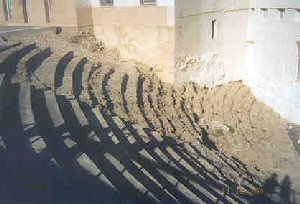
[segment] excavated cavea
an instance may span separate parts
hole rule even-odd
[[[0,192],[4,192],[4,186],[11,188],[1,198],[1,202],[9,201],[39,203],[51,200],[58,203],[110,203],[255,203],[257,189],[264,188],[264,181],[274,173],[278,174],[279,178],[289,175],[296,193],[300,188],[300,159],[288,135],[288,124],[268,107],[255,99],[249,88],[240,81],[209,89],[190,83],[180,88],[162,82],[153,72],[151,67],[135,62],[121,61],[116,50],[108,50],[88,32],[82,33],[75,36],[55,35],[51,31],[27,35],[17,35],[0,38],[0,95],[1,103],[0,156],[1,176]],[[271,198],[264,196],[266,203],[271,203]],[[237,193],[237,189],[243,189],[243,194]]]

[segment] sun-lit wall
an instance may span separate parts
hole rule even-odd
[[[300,64],[299,60],[300,54],[300,1],[294,0],[275,0],[271,1],[263,0],[234,1],[234,0],[213,1],[204,0],[200,1],[196,0],[177,0],[176,5],[176,65],[177,73],[175,77],[177,83],[192,80],[202,85],[209,86],[213,86],[225,83],[230,81],[243,80],[251,89],[257,98],[271,106],[285,118],[300,124],[300,102],[299,98],[300,92]]]
[[[28,21],[29,23],[38,25],[41,24],[46,24],[45,5],[43,0],[29,0],[31,1],[27,1],[27,5]]]
[[[6,20],[5,14],[4,11],[4,7],[3,2],[0,2],[0,24],[4,24]]]
[[[166,81],[173,81],[173,72],[175,37],[175,15],[174,0],[159,0],[156,5],[140,5],[140,0],[130,0],[126,1],[122,0],[115,0],[113,6],[102,6],[93,1],[93,18],[95,35],[100,40],[104,42],[107,47],[111,48],[115,48],[119,51],[122,58],[126,60],[133,60],[142,62],[154,67],[157,73]]]
[[[240,1],[239,4],[235,4],[234,1],[218,1],[178,0],[176,6],[176,65],[177,73],[175,77],[182,82],[192,80],[202,85],[209,86],[213,86],[232,81],[240,80],[242,77],[242,67],[246,64],[247,32],[248,10],[244,8],[247,2]]]
[[[244,79],[245,83],[250,86],[255,95],[261,100],[270,105],[285,117],[295,122],[300,123],[300,102],[299,98],[300,94],[300,75],[299,71],[300,67],[299,61],[300,53],[300,12],[297,10],[288,5],[283,4],[290,9],[277,10],[279,9],[263,9],[257,8],[249,12],[248,39],[248,67],[245,68]],[[273,7],[281,6],[277,4]],[[298,7],[300,6],[300,2],[298,2]],[[292,3],[296,1],[289,1]]]

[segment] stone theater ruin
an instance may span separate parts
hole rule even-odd
[[[229,203],[259,204],[300,203],[300,53],[300,1],[295,0],[40,0],[0,0],[0,203]]]

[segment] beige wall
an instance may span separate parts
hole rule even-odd
[[[207,11],[214,8],[213,2],[193,0],[178,0],[178,5],[182,5],[176,11],[176,64],[177,72],[176,76],[179,81],[187,81],[192,80],[206,86],[213,86],[231,81],[242,80],[243,68],[246,64],[247,46],[248,12],[248,10],[240,7],[242,4],[228,4],[231,2],[221,1],[217,3],[224,3],[215,8],[217,10],[208,12]],[[214,33],[216,35],[212,38],[213,27],[212,22],[215,20]],[[226,10],[224,4],[227,3],[228,8]],[[199,11],[194,10],[198,7]],[[223,10],[218,10],[223,7]]]
[[[3,5],[4,7],[3,2],[2,0],[0,2],[0,24],[2,24],[6,21],[4,11]]]
[[[12,19],[8,22],[13,23],[24,23],[24,16],[23,12],[22,1],[20,0],[12,0]]]
[[[91,19],[92,14],[91,13],[91,9],[83,8],[76,8],[76,1],[72,0],[63,0],[63,4],[61,0],[49,0],[50,10],[50,25],[60,26],[75,27],[80,23],[80,25],[92,24]],[[27,10],[29,25],[46,25],[46,16],[45,9],[44,0],[27,0]],[[12,18],[10,21],[6,22],[4,18],[4,12],[2,2],[1,0],[0,11],[1,16],[0,19],[0,23],[8,24],[15,24],[19,25],[24,23],[24,18],[22,4],[22,0],[12,0]]]
[[[98,26],[99,25],[145,25],[164,26],[168,26],[168,7],[146,6],[144,7],[105,7],[93,8],[93,12],[94,24]]]
[[[50,25],[62,26],[65,28],[71,28],[71,32],[83,27],[94,26],[95,35],[99,40],[103,41],[108,48],[116,48],[120,53],[122,58],[126,60],[132,60],[139,61],[154,67],[157,72],[167,81],[171,80],[173,71],[175,44],[174,9],[174,7],[162,6],[145,6],[123,7],[100,7],[92,8],[88,1],[84,1],[64,0],[63,5],[60,0],[50,0],[50,6],[51,12],[50,17],[51,21]],[[44,4],[43,0],[30,0],[27,6],[29,19],[29,23],[38,25],[46,23],[46,18]],[[13,6],[14,13],[17,9]]]
[[[92,8],[90,7],[78,7],[77,10],[77,25],[80,27],[92,26],[93,25]]]
[[[74,0],[63,0],[63,4],[62,5],[62,0],[51,0],[50,3],[51,12],[50,16],[51,20],[51,24],[55,25],[73,26],[77,25],[77,12],[75,2]]]
[[[27,1],[27,9],[29,21],[29,23],[40,25],[38,24],[45,24],[46,22],[46,17],[45,13],[44,0],[29,0],[31,1]]]
[[[157,73],[166,81],[171,81],[173,78],[173,68],[175,44],[175,27],[169,25],[168,14],[168,7],[106,7],[102,8],[97,8],[93,9],[94,29],[96,37],[100,40],[104,42],[107,47],[112,48],[116,48],[119,50],[121,57],[127,60],[133,60],[145,63],[154,67]]]

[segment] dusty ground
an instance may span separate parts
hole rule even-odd
[[[41,50],[49,47],[54,54],[65,53],[70,50],[74,51],[74,56],[87,57],[92,65],[84,82],[83,89],[79,97],[81,101],[92,107],[98,107],[127,121],[155,130],[165,137],[175,138],[179,143],[194,142],[200,142],[206,145],[208,155],[219,151],[243,162],[257,176],[262,180],[266,179],[273,173],[277,173],[281,180],[286,174],[290,177],[295,188],[300,190],[300,158],[288,134],[288,123],[284,120],[269,107],[256,100],[248,87],[239,82],[235,82],[210,89],[198,86],[192,82],[181,87],[175,87],[169,84],[163,84],[153,72],[151,68],[139,63],[122,61],[116,50],[106,49],[104,44],[97,41],[88,31],[74,36],[63,35],[59,36],[49,33],[26,37],[21,36],[22,42],[35,42]],[[49,82],[48,86],[58,94],[71,92],[69,90],[55,89],[54,85]],[[13,80],[18,81],[23,77],[21,69]],[[20,36],[13,36],[8,39],[14,41],[20,40]],[[41,76],[41,81],[47,81],[47,76]],[[218,164],[217,158],[214,162]],[[236,174],[235,179],[240,176]],[[72,79],[64,78],[68,81]]]

